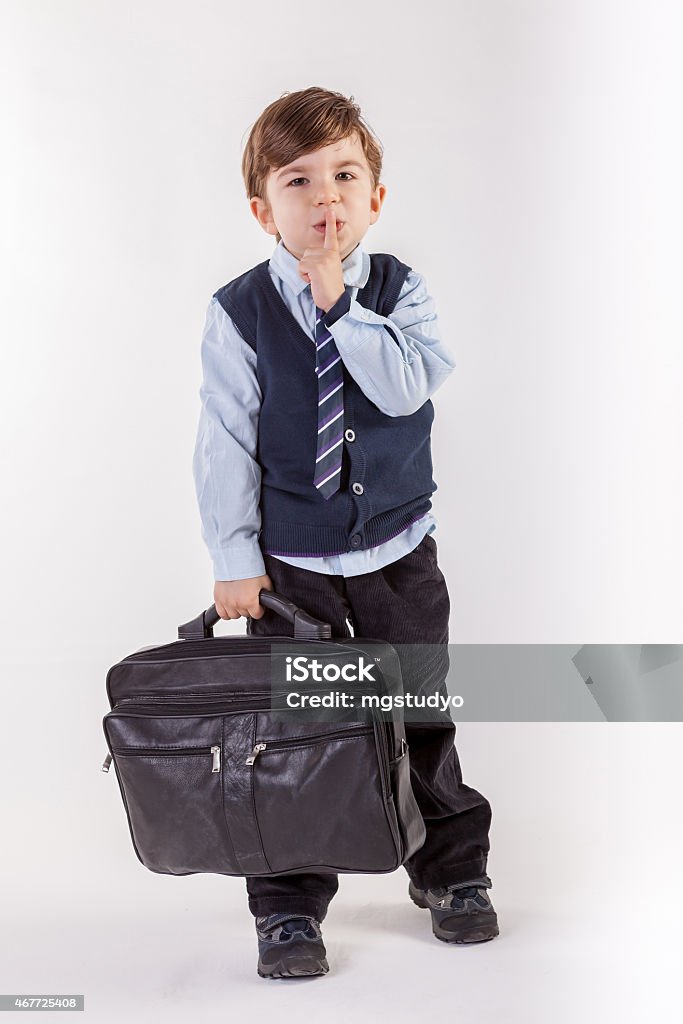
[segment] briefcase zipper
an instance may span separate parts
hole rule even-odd
[[[226,696],[224,689],[223,691],[186,691],[176,694],[161,694],[149,693],[137,694],[119,699],[112,710],[116,710],[121,704],[153,702],[162,704],[171,703],[185,703],[189,701],[208,702],[216,702],[223,701],[237,704],[241,701],[255,699],[259,700],[271,695],[272,690],[252,691],[246,692],[243,696],[235,697]]]
[[[270,751],[292,747],[301,747],[314,744],[328,740],[343,738],[347,736],[355,736],[374,733],[374,726],[358,726],[348,729],[302,737],[275,741],[260,741],[256,743],[245,761],[246,765],[253,766],[258,756],[264,751]],[[391,793],[391,784],[388,763],[389,752],[386,734],[383,722],[378,722],[378,728],[380,752],[378,758],[385,794],[387,798]]]
[[[314,646],[328,647],[334,652],[345,649],[355,651],[355,647],[347,647],[341,639],[334,640],[329,637],[296,637],[278,636],[274,635],[265,637],[234,636],[230,637],[208,637],[183,640],[179,639],[163,644],[158,644],[133,651],[120,660],[119,665],[132,659],[142,660],[146,657],[155,657],[161,655],[161,660],[174,660],[177,654],[195,651],[209,655],[209,657],[231,655],[239,657],[261,657],[273,647],[298,643]]]
[[[156,712],[165,717],[209,717],[216,715],[247,713],[272,709],[270,694],[262,697],[256,696],[234,700],[216,698],[196,701],[194,697],[190,704],[185,699],[137,698],[123,698],[106,714],[114,716],[118,713],[128,717],[153,717]],[[277,707],[273,710],[286,710]]]
[[[199,756],[212,755],[212,773],[220,772],[221,760],[221,745],[213,745],[209,747],[187,747],[183,748],[169,747],[147,747],[127,746],[114,748],[114,753],[123,756],[153,756],[157,755],[166,756],[191,756],[195,755]],[[109,753],[102,767],[102,771],[108,771],[113,756]]]
[[[190,654],[204,655],[210,658],[230,656],[239,657],[256,657],[261,658],[269,653],[272,644],[252,640],[245,637],[224,637],[193,640],[177,640],[165,645],[145,649],[129,654],[117,664],[122,664],[133,660],[161,662],[184,659]],[[235,642],[246,641],[242,651]],[[289,642],[295,642],[292,637]]]
[[[134,652],[124,657],[117,665],[132,661],[142,661],[154,659],[161,661],[185,660],[188,654],[196,654],[210,658],[230,656],[239,657],[262,657],[271,651],[273,646],[301,643],[308,645],[318,645],[330,647],[333,655],[343,649],[342,641],[320,638],[300,638],[273,636],[265,638],[238,637],[216,637],[212,638],[176,640],[164,645],[160,645]],[[243,644],[245,649],[239,650]]]
[[[126,714],[135,714],[127,709],[138,704],[147,711],[158,706],[160,709],[180,707],[187,717],[192,717],[195,711],[198,717],[208,714],[270,710],[281,711],[295,711],[295,709],[271,703],[274,697],[285,698],[289,691],[266,691],[252,691],[236,698],[231,698],[223,693],[181,694],[167,696],[150,694],[139,694],[119,699],[107,715],[116,714],[119,710]],[[319,692],[324,693],[329,692],[323,688]]]
[[[359,726],[351,728],[330,732],[275,741],[260,741],[255,744],[244,764],[252,766],[255,762],[257,757],[265,750],[271,751],[293,747],[301,747],[311,745],[329,740],[334,740],[351,736],[370,734],[374,731],[372,726]]]

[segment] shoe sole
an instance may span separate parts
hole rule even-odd
[[[274,963],[266,965],[259,961],[257,972],[259,976],[263,978],[281,979],[317,976],[326,974],[329,970],[329,966],[325,957],[321,958],[285,958]]]
[[[485,916],[487,920],[474,922],[468,922],[464,916],[462,922],[463,927],[456,932],[451,929],[442,929],[435,919],[432,909],[427,902],[414,891],[411,886],[409,890],[409,895],[414,904],[423,909],[429,909],[432,917],[432,931],[436,938],[447,943],[464,944],[474,944],[489,941],[499,935],[499,928],[497,922],[492,920],[492,915],[467,915],[467,917],[474,918]]]

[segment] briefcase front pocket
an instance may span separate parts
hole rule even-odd
[[[253,753],[253,792],[256,815],[265,856],[272,873],[285,873],[292,870],[392,871],[401,863],[401,843],[387,768],[378,740],[381,723],[357,726],[321,735],[256,742]]]
[[[230,838],[223,809],[222,788],[221,747],[219,743],[208,746],[173,748],[114,747],[113,752],[134,845],[140,859],[151,871],[179,874],[200,872],[223,873],[240,872]]]

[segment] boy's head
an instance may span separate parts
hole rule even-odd
[[[267,107],[253,125],[243,154],[242,170],[251,210],[267,233],[276,236],[297,259],[301,259],[307,247],[322,246],[325,234],[314,226],[325,221],[326,207],[333,206],[336,214],[338,241],[341,260],[353,250],[379,216],[386,189],[381,183],[382,147],[363,120],[359,106],[341,94],[317,86],[292,93],[286,93]]]

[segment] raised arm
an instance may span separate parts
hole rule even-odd
[[[408,274],[394,309],[387,318],[363,307],[346,292],[328,311],[325,320],[346,367],[365,394],[381,411],[390,416],[410,415],[419,409],[446,379],[456,366],[453,358],[441,340],[437,315],[423,277],[412,269]]]

